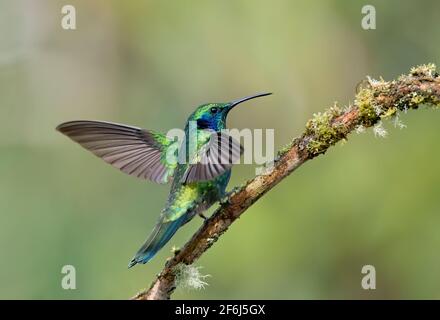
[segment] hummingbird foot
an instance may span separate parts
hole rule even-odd
[[[227,192],[223,193],[222,197],[220,198],[219,203],[220,205],[224,205],[229,203],[229,199],[234,193],[240,189],[239,187],[235,187],[229,192]]]
[[[229,201],[229,197],[230,193],[225,194],[219,201],[219,204],[222,205],[224,205],[228,203]]]
[[[199,215],[199,216],[206,221],[208,218],[201,212],[197,214]]]

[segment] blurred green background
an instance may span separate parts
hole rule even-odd
[[[274,128],[277,149],[302,132],[308,117],[336,101],[346,105],[353,99],[356,84],[367,75],[392,79],[421,63],[440,63],[439,1],[140,1],[64,1],[0,0],[0,298],[126,299],[148,284],[160,270],[173,245],[182,246],[202,223],[197,218],[180,230],[151,263],[127,270],[127,263],[149,233],[166,200],[169,187],[138,180],[120,173],[55,131],[55,126],[64,121],[78,119],[97,119],[130,124],[161,131],[183,126],[187,116],[198,105],[205,102],[226,101],[262,91],[273,91],[275,95],[246,104],[230,113],[229,126],[236,128]],[[205,299],[224,298],[303,299],[440,298],[440,203],[438,185],[440,179],[439,112],[427,109],[402,115],[407,128],[401,131],[386,123],[390,135],[384,139],[375,138],[371,130],[363,135],[351,135],[347,144],[334,146],[327,154],[307,163],[248,210],[198,263],[210,277],[206,289],[199,291],[177,289],[174,298]],[[61,28],[61,7],[65,4],[75,5],[77,13],[77,31],[66,31]],[[367,292],[361,288],[361,267],[367,264],[375,265],[377,273],[377,290]],[[75,265],[77,274],[77,290],[61,289],[61,267],[67,264]],[[363,30],[361,9],[364,4],[375,5],[377,13],[377,30]],[[254,165],[240,165],[234,169],[230,188],[254,176]]]

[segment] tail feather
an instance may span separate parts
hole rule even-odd
[[[130,262],[127,268],[130,268],[139,263],[145,264],[154,257],[154,256],[171,238],[179,228],[179,227],[183,225],[186,219],[185,214],[183,216],[173,221],[163,222],[163,218],[161,217],[155,226],[152,232],[146,241],[138,251]]]

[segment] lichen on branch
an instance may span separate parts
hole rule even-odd
[[[433,63],[412,68],[408,74],[401,76],[395,81],[374,80],[368,77],[359,87],[353,105],[342,108],[336,104],[325,111],[314,115],[307,123],[304,133],[279,151],[272,170],[268,170],[235,189],[213,214],[199,229],[185,245],[181,250],[176,251],[173,257],[167,260],[164,268],[151,285],[149,289],[138,293],[133,299],[143,300],[154,299],[169,299],[176,287],[177,282],[182,283],[182,271],[191,270],[192,280],[197,279],[197,284],[202,284],[203,280],[195,267],[187,269],[183,265],[190,266],[224,234],[232,223],[237,219],[256,201],[305,162],[327,151],[329,147],[342,140],[347,140],[348,134],[354,131],[359,132],[369,127],[381,125],[382,120],[394,118],[396,120],[399,112],[418,108],[422,105],[440,107],[440,77]]]
[[[359,90],[355,97],[354,104],[342,109],[337,104],[323,112],[314,114],[312,119],[307,122],[306,127],[305,136],[309,136],[310,138],[307,144],[307,148],[311,156],[315,156],[325,152],[329,147],[342,140],[345,140],[348,134],[353,130],[353,126],[366,128],[374,126],[384,120],[397,117],[399,111],[406,111],[410,109],[416,109],[422,104],[434,106],[438,107],[440,104],[439,100],[438,75],[434,64],[429,64],[412,68],[409,74],[400,76],[397,80],[389,81],[379,80],[375,80],[369,77],[359,85]],[[357,118],[348,126],[343,122],[337,120],[342,117],[353,112],[357,112]]]

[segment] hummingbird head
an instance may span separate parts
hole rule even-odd
[[[200,105],[189,117],[188,121],[195,121],[197,124],[197,129],[202,130],[208,129],[218,131],[226,128],[226,118],[230,110],[231,110],[236,106],[241,103],[255,98],[271,95],[271,93],[262,93],[235,100],[231,102],[225,103],[211,103]]]

